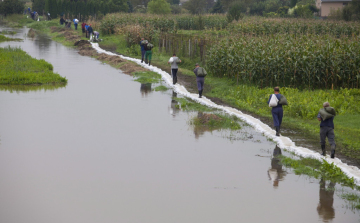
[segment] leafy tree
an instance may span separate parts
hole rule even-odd
[[[11,14],[18,14],[23,13],[24,7],[25,7],[25,3],[18,0],[5,0],[1,2],[0,3],[0,14],[6,15]]]
[[[213,7],[211,11],[211,13],[224,13],[223,6],[221,2],[221,0],[218,0],[214,6]]]
[[[183,5],[184,8],[190,11],[190,13],[195,14],[201,14],[205,12],[207,0],[190,0],[186,2]]]
[[[172,5],[179,5],[180,4],[180,0],[166,0]]]
[[[32,6],[32,10],[35,11],[39,12],[43,12],[45,8],[45,0],[34,0]]]
[[[147,9],[149,13],[154,14],[167,14],[171,13],[171,8],[169,3],[164,0],[151,0],[148,4]]]
[[[263,13],[265,10],[265,2],[261,1],[256,2],[255,0],[249,7],[250,9],[250,14],[255,15],[263,15]]]
[[[233,22],[231,21],[235,20],[237,21],[243,17],[243,13],[246,12],[247,8],[245,6],[244,2],[240,1],[236,1],[238,2],[233,2],[230,6],[228,13],[227,11],[227,16],[228,22]]]

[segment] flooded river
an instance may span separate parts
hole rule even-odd
[[[189,125],[189,121],[197,112],[184,112],[176,109],[172,90],[161,92],[151,91],[151,85],[142,85],[120,71],[91,58],[80,56],[75,49],[66,48],[44,36],[38,36],[34,39],[25,38],[23,42],[4,42],[0,46],[19,46],[33,57],[46,60],[54,65],[54,71],[69,79],[66,87],[49,90],[16,91],[0,90],[0,223],[99,223],[161,223],[280,222],[302,223],[307,222],[337,222],[346,223],[359,222],[359,212],[351,209],[350,205],[340,197],[342,188],[329,182],[296,175],[290,169],[283,167],[273,155],[282,152],[276,145],[245,124],[240,131],[232,132],[227,131],[197,132]],[[20,29],[15,37],[24,38],[27,29]]]

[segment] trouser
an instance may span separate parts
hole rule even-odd
[[[204,77],[198,77],[196,78],[197,82],[198,91],[202,91],[204,86]]]
[[[150,62],[152,58],[152,51],[150,50],[148,51],[146,51],[145,55],[145,59],[146,63]]]
[[[326,136],[328,139],[329,143],[333,149],[336,146],[335,141],[335,136],[333,128],[324,126],[326,127],[320,127],[320,142],[322,146],[325,146],[326,140]]]
[[[144,59],[146,51],[145,50],[141,50],[141,60],[144,61]]]
[[[82,33],[85,33],[85,28],[82,28]]]
[[[274,125],[276,127],[280,127],[282,122],[283,115],[283,111],[282,107],[276,107],[272,108],[272,113]]]
[[[78,24],[74,24],[75,28],[76,31],[77,29]]]
[[[177,82],[177,73],[178,69],[171,69],[172,71],[173,80],[173,84],[176,84]]]
[[[86,29],[86,33],[84,34],[86,34],[86,38],[88,38],[89,34],[87,30]]]

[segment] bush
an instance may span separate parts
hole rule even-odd
[[[227,14],[227,19],[229,23],[233,21],[234,20],[238,21],[238,20],[243,18],[243,12],[246,12],[246,7],[245,7],[243,2],[234,2],[234,3],[230,5],[230,8]]]

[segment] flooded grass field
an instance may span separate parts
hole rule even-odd
[[[80,56],[77,51],[52,41],[48,37],[39,35],[33,38],[26,38],[27,29],[17,29],[15,37],[24,38],[24,42],[1,42],[0,47],[19,46],[33,57],[45,60],[53,65],[54,71],[68,79],[67,87],[28,90],[21,88],[0,88],[0,222],[13,223],[25,222],[30,223],[91,222],[157,223],[266,222],[290,222],[294,223],[313,222],[360,222],[359,211],[344,196],[351,197],[355,191],[332,182],[303,175],[296,175],[293,169],[282,164],[278,155],[291,155],[248,125],[238,120],[240,127],[233,130],[198,128],[191,124],[194,119],[203,117],[196,110],[184,110],[185,100],[170,89],[154,90],[162,84],[138,83],[136,78],[125,74],[121,71],[90,57]]]

